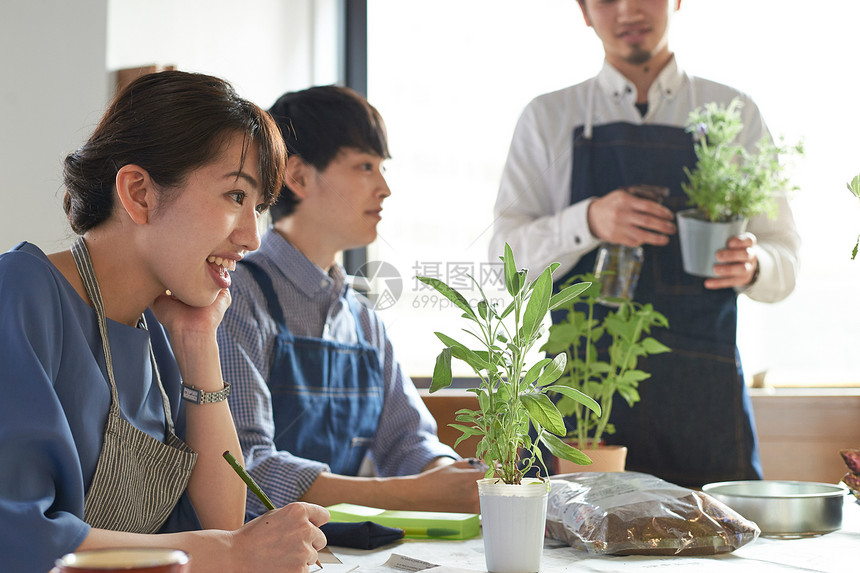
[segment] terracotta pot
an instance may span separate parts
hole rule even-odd
[[[627,448],[624,446],[599,444],[596,448],[591,448],[589,444],[585,447],[581,447],[574,442],[570,442],[573,446],[578,448],[592,460],[592,465],[579,465],[564,459],[557,459],[555,469],[557,474],[581,472],[621,472],[625,470]]]

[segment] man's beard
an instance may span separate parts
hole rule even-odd
[[[625,58],[628,63],[634,65],[639,65],[647,63],[651,59],[653,54],[650,52],[642,49],[638,46],[633,46],[633,52]]]

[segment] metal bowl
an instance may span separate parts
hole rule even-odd
[[[841,528],[844,498],[850,491],[842,484],[794,481],[751,480],[712,483],[705,485],[702,490],[730,507],[746,518],[753,521],[760,527],[763,537],[806,537],[824,534]]]

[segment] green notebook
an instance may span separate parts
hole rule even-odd
[[[480,523],[478,514],[439,512],[386,510],[346,503],[342,503],[327,507],[331,515],[330,522],[356,522],[371,521],[384,526],[403,529],[407,538],[467,539],[477,536],[480,531]]]

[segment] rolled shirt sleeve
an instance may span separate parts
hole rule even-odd
[[[225,315],[217,334],[224,378],[233,386],[228,400],[235,423],[247,470],[275,505],[280,506],[300,500],[319,474],[330,469],[327,464],[294,456],[287,452],[278,450],[274,443],[275,433],[271,396],[266,381],[269,375],[271,354],[274,343],[275,332],[272,325],[260,324],[259,313],[255,311],[254,297],[247,289],[256,289],[256,300],[262,299],[262,295],[252,280],[236,281],[234,276],[234,285],[231,290],[233,300]],[[246,512],[250,517],[266,512],[265,506],[249,490]]]

